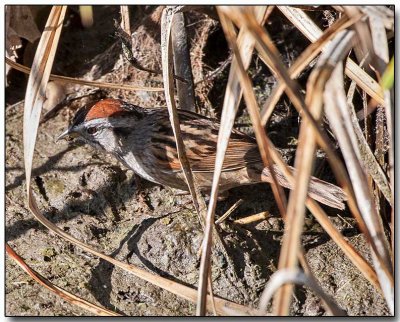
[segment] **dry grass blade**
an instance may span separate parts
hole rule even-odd
[[[284,269],[278,271],[272,275],[263,292],[260,299],[259,306],[259,314],[264,315],[266,311],[268,305],[274,293],[283,285],[289,283],[293,283],[307,286],[315,292],[323,301],[326,307],[328,312],[332,315],[337,316],[341,316],[346,315],[344,311],[340,309],[332,299],[323,290],[316,282],[298,269]]]
[[[211,271],[211,267],[210,265],[210,270],[208,276],[208,287],[210,292],[212,311],[214,315],[214,316],[218,316],[218,313],[215,304],[215,300],[212,287],[212,278]]]
[[[121,7],[120,5],[121,21],[121,28],[125,31],[127,35],[131,35],[130,23],[129,12],[129,7],[127,6],[122,5]]]
[[[307,197],[307,189],[312,170],[316,145],[316,137],[309,121],[305,119],[301,126],[299,138],[299,144],[296,153],[295,167],[300,170],[296,179],[295,189],[291,192],[288,207],[288,219],[285,224],[285,233],[283,237],[281,253],[279,264],[279,269],[294,269],[297,264],[297,259],[299,248],[301,241],[301,234],[304,221],[305,202]],[[343,31],[339,33],[328,47],[325,53],[321,55],[317,65],[310,76],[307,85],[307,90],[306,103],[314,118],[319,121],[322,115],[323,100],[322,95],[326,84],[336,63],[342,59],[348,52],[353,35],[351,32]],[[274,311],[280,315],[287,315],[289,311],[290,299],[290,295],[292,288],[290,284],[283,287],[281,291],[277,293]]]
[[[41,275],[29,267],[21,257],[6,243],[6,251],[9,256],[29,275],[37,282],[49,290],[53,293],[62,298],[68,302],[88,311],[96,315],[103,316],[121,316],[117,313],[98,306],[83,299],[55,285],[46,279]]]
[[[186,31],[185,18],[183,11],[174,15],[174,19],[171,30],[172,36],[173,55],[174,65],[174,70],[177,77],[176,83],[179,102],[179,107],[182,109],[194,112],[196,111],[195,100],[195,96],[193,78],[188,41],[188,36]]]
[[[257,102],[253,91],[251,82],[242,65],[240,59],[240,55],[235,44],[234,31],[233,25],[227,21],[225,21],[225,16],[221,14],[221,23],[227,35],[227,38],[238,60],[238,64],[239,78],[243,87],[244,95],[249,111],[250,116],[255,130],[256,137],[260,150],[261,155],[265,166],[273,169],[270,157],[271,152],[269,151],[272,149],[265,135],[261,122]],[[273,183],[272,188],[279,207],[282,215],[285,219],[286,201],[280,186],[278,185],[273,173],[275,171],[271,171],[273,178]],[[304,202],[307,197],[308,184],[311,170],[305,180],[302,174],[307,172],[301,171],[303,172],[299,172],[299,177],[305,182],[304,189],[304,197],[301,203],[304,213]],[[296,244],[290,246],[293,246],[293,253],[296,259],[301,255],[300,250],[294,246],[299,245],[298,241],[296,239]],[[271,61],[275,66],[274,58],[269,57],[268,61]],[[290,222],[292,218],[288,217],[285,221],[286,223]],[[312,128],[308,131],[312,132]],[[301,227],[301,224],[297,227]],[[306,161],[311,164],[313,163]]]
[[[394,30],[394,12],[386,6],[382,5],[378,5],[380,6],[361,6],[360,9],[370,17],[374,17],[382,23],[386,29],[390,30]]]
[[[174,14],[179,11],[171,8],[165,8],[162,15],[161,32],[162,63],[163,67],[163,76],[166,101],[170,117],[171,124],[174,134],[178,153],[178,157],[180,161],[184,175],[196,209],[199,214],[204,211],[205,207],[204,200],[201,205],[200,203],[203,199],[197,186],[194,181],[195,179],[192,173],[189,162],[186,156],[183,140],[181,136],[180,126],[174,96],[174,85],[171,38],[171,33],[172,23]]]
[[[238,51],[234,41],[234,29],[232,24],[228,24],[224,16],[221,16],[221,22],[227,34],[227,38],[235,54],[238,58],[239,76],[244,91],[244,95],[256,134],[257,141],[260,149],[260,153],[263,158],[264,164],[267,168],[276,169],[276,167],[271,167],[272,163],[270,156],[270,154],[277,154],[272,144],[270,143],[265,134],[262,127],[258,108],[254,93],[252,90],[252,85],[250,80],[244,70],[241,66]],[[285,208],[282,203],[282,200],[279,194],[283,191],[274,191],[275,186],[276,187],[280,188],[275,180],[274,173],[272,173],[273,179],[273,189],[275,197],[281,207],[282,211],[281,213],[283,218],[286,219]],[[299,251],[298,255],[305,268],[308,266],[302,251]],[[310,275],[312,273],[308,270]],[[266,153],[268,149],[268,154]]]
[[[300,170],[296,176],[294,188],[290,193],[287,214],[287,219],[285,222],[285,232],[283,237],[278,269],[281,270],[287,268],[292,269],[296,267],[300,248],[302,229],[304,224],[305,204],[310,178],[312,171],[316,146],[316,140],[312,128],[307,120],[304,120],[301,125],[299,137],[299,143],[296,152],[295,167]],[[274,302],[274,313],[280,315],[288,315],[292,288],[291,283],[283,287],[281,291],[277,293],[276,299]],[[311,103],[309,99],[309,110],[318,121],[321,117],[322,113],[322,104],[318,104],[320,100],[317,95],[313,95]],[[314,91],[319,89],[313,88],[313,90],[306,93],[312,95]],[[325,84],[318,83],[321,87]]]
[[[321,35],[321,37],[307,47],[290,67],[288,71],[292,79],[297,78],[298,76],[320,52],[324,50],[324,46],[340,31],[345,29],[352,25],[358,18],[354,18],[350,20],[344,15],[339,19]],[[262,109],[261,116],[263,125],[266,125],[274,109],[285,89],[285,83],[279,82],[273,89]]]
[[[164,88],[148,87],[129,85],[108,83],[106,82],[91,81],[63,76],[58,75],[50,74],[49,80],[56,80],[61,83],[68,84],[77,84],[85,86],[97,87],[98,88],[117,89],[129,91],[141,91],[156,92],[160,92],[164,91]],[[13,61],[6,57],[6,63],[13,68],[22,72],[26,74],[30,75],[31,69],[27,67]]]
[[[347,6],[343,6],[343,10],[346,15],[350,18],[357,16],[361,14],[364,16],[363,19],[359,19],[351,28],[356,32],[357,40],[354,45],[353,49],[358,61],[365,61],[365,67],[369,68],[371,56],[368,54],[371,47],[372,40],[371,39],[371,35],[368,29],[366,17],[361,11],[359,6],[354,6],[348,5],[350,6],[345,5]]]
[[[93,10],[92,6],[79,6],[79,10],[82,24],[85,28],[89,28],[92,27],[93,23]]]
[[[353,99],[356,83],[353,81],[349,89],[347,96],[347,102],[352,123],[357,139],[358,144],[360,151],[360,157],[363,162],[365,169],[372,178],[383,194],[389,203],[393,206],[392,201],[392,192],[389,183],[385,174],[381,167],[377,161],[375,156],[371,150],[363,134],[356,115],[355,108],[353,103]]]
[[[24,108],[24,155],[27,186],[28,201],[30,210],[33,211],[32,205],[34,201],[31,188],[31,172],[34,149],[42,106],[45,100],[45,91],[54,59],[55,54],[57,47],[62,25],[66,11],[67,6],[53,6],[37,49],[32,67],[32,72],[29,78],[26,92]],[[104,315],[119,315],[114,312],[102,309],[75,296],[51,284],[39,275],[35,275],[16,253],[7,245],[7,250],[12,257],[18,262],[21,267],[40,283],[67,300],[94,313]]]
[[[210,200],[207,213],[206,223],[200,268],[199,295],[196,315],[204,315],[205,309],[205,302],[207,274],[209,272],[211,252],[211,234],[214,223],[214,216],[218,193],[218,186],[220,177],[222,170],[224,158],[233,126],[235,117],[241,97],[242,92],[239,81],[236,79],[238,65],[236,56],[232,61],[222,110],[221,123],[218,137],[216,157]],[[238,37],[241,55],[245,61],[246,68],[249,66],[252,52],[254,47],[254,41],[241,30]],[[260,7],[257,10],[257,17],[259,22],[262,22],[265,15],[266,8]]]
[[[337,138],[343,154],[351,178],[358,203],[363,219],[371,237],[369,241],[372,249],[372,253],[376,271],[384,294],[389,307],[393,315],[394,295],[394,288],[391,261],[383,229],[381,217],[377,214],[365,174],[360,163],[359,152],[353,128],[351,122],[343,86],[343,79],[339,65],[334,76],[330,82],[329,91],[327,90],[324,98],[326,106],[325,110],[331,126]]]
[[[389,63],[389,55],[388,42],[383,21],[380,15],[375,14],[375,11],[371,9],[372,10],[368,10],[369,17],[373,48],[371,48],[375,54],[373,63],[378,75],[377,74],[378,79],[381,79]],[[393,145],[394,141],[393,126],[393,107],[390,90],[384,89],[385,111],[387,122],[387,126],[389,137],[389,172],[392,192],[394,185],[394,149]],[[393,204],[393,199],[391,203]]]
[[[378,74],[377,76],[381,82],[389,62],[389,54],[387,36],[384,28],[393,29],[394,25],[394,17],[392,11],[382,6],[375,8],[371,6],[367,6],[362,8],[368,13],[372,38],[373,51],[375,52],[375,59],[374,64]],[[390,179],[391,189],[393,191],[395,183],[394,174],[394,164],[395,160],[394,143],[394,135],[393,131],[394,127],[394,122],[393,118],[394,112],[394,102],[391,97],[392,96],[391,91],[387,88],[383,88],[384,91],[385,111],[387,123],[387,130],[389,138],[389,161],[388,170]],[[391,199],[392,210],[391,211],[391,230],[392,260],[392,265],[394,265],[395,218],[394,215],[394,206],[393,193]]]
[[[352,60],[348,59],[346,63],[345,73],[352,80],[356,81],[357,85],[361,87],[365,91],[380,104],[385,104],[381,88],[377,82],[372,78],[363,70]],[[312,43],[322,36],[322,32],[316,24],[300,9],[288,6],[278,6],[279,10],[308,38]]]
[[[25,169],[27,184],[28,202],[31,194],[31,172],[34,149],[42,106],[46,99],[45,94],[47,84],[50,74],[61,31],[62,25],[67,6],[53,6],[46,24],[46,26],[39,43],[36,52],[32,66],[32,71],[28,81],[24,105],[24,124],[23,133],[24,153]]]

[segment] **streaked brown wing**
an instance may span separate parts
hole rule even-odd
[[[258,147],[254,148],[254,144],[250,144],[246,142],[234,142],[229,144],[226,153],[223,165],[223,171],[230,171],[240,169],[245,167],[252,163],[257,163],[261,162],[260,154],[259,156],[257,148]],[[200,158],[200,160],[194,162],[194,157],[193,159],[191,150],[188,154],[188,157],[191,163],[192,168],[194,172],[213,172],[215,167],[216,153],[206,155],[202,154],[196,156]]]
[[[187,156],[194,172],[213,172],[215,164],[216,154],[216,144],[218,136],[219,124],[207,118],[201,117],[196,114],[180,110],[179,115],[180,119],[182,136],[185,144]],[[223,171],[231,171],[245,167],[250,164],[262,162],[259,154],[255,139],[239,131],[235,130],[231,134],[230,142],[227,149],[223,166]],[[175,170],[179,170],[181,167],[176,157],[176,151],[170,151],[168,159],[169,166]],[[160,135],[165,135],[167,130],[170,138],[173,139],[172,129],[168,130],[164,128],[164,133],[157,133]]]

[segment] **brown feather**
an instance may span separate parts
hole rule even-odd
[[[216,143],[218,139],[219,123],[198,115],[185,111],[179,111],[178,115],[180,119],[182,137],[185,144],[186,154],[191,166],[193,172],[214,172],[216,156]],[[239,131],[234,130],[231,135],[223,165],[223,171],[230,171],[244,168],[251,164],[262,162],[255,139]],[[173,153],[167,153],[167,160],[163,161],[173,170],[181,170],[181,166],[177,156],[176,149]],[[159,128],[156,135],[159,139],[168,137],[168,140],[174,140],[172,129],[168,127]],[[195,135],[197,131],[202,133],[200,136]],[[203,142],[198,142],[199,138]],[[165,147],[160,148],[165,149]]]
[[[126,111],[121,107],[121,103],[119,100],[108,98],[109,99],[105,99],[98,102],[93,106],[91,108],[86,115],[85,120],[86,121],[87,121],[100,118],[102,118],[114,117]]]

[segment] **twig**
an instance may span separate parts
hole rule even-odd
[[[265,211],[264,212],[258,213],[253,215],[238,219],[233,222],[236,224],[248,224],[253,222],[262,220],[266,219],[269,215],[269,212]]]
[[[101,88],[105,88],[118,89],[132,91],[140,91],[159,92],[163,92],[164,90],[163,88],[147,87],[131,85],[118,84],[103,82],[96,81],[92,81],[64,76],[50,74],[50,80],[54,80],[58,81],[62,83],[69,83],[95,87]],[[17,70],[29,75],[31,71],[31,68],[25,66],[15,62],[6,57],[6,64]]]
[[[227,66],[231,63],[233,55],[232,56],[232,52],[227,59],[221,63],[220,62],[220,66],[215,69],[207,74],[204,78],[200,80],[195,83],[195,86],[199,85],[199,84],[204,82],[213,80],[215,78],[226,69]]]
[[[222,223],[228,217],[243,203],[243,199],[240,199],[234,203],[225,213],[225,214],[220,217],[216,222],[215,220],[215,224],[218,225]]]
[[[179,107],[182,109],[194,112],[196,111],[195,102],[195,97],[193,79],[188,41],[185,23],[185,17],[183,12],[175,13],[171,31],[173,51],[174,68],[176,76],[179,77],[176,82],[177,92],[179,100]],[[181,79],[186,81],[179,80]]]

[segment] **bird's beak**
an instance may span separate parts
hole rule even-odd
[[[71,131],[71,128],[69,128],[62,133],[56,138],[56,142],[57,142],[62,139],[70,138],[72,139],[78,136],[76,132]]]

